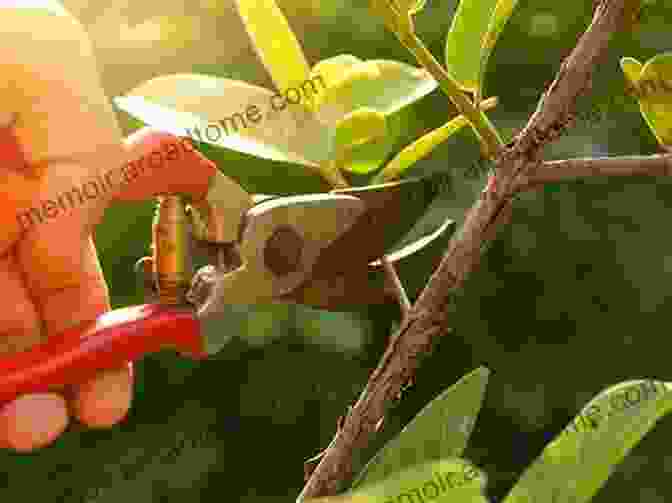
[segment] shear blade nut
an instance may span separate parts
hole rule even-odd
[[[278,227],[267,241],[263,253],[265,266],[276,276],[284,276],[298,270],[301,263],[304,241],[300,234],[292,227],[288,225],[284,225]]]

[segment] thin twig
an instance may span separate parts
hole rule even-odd
[[[397,332],[391,337],[389,345],[359,398],[353,407],[299,496],[299,500],[307,498],[337,494],[352,477],[353,452],[365,446],[406,382],[414,377],[419,357],[431,351],[435,339],[448,332],[448,318],[446,308],[455,290],[461,287],[469,274],[477,267],[484,246],[508,218],[504,218],[519,177],[537,165],[541,148],[557,136],[568,121],[568,113],[579,95],[589,88],[592,70],[605,53],[613,33],[624,27],[629,0],[598,0],[592,22],[572,52],[562,64],[555,79],[544,94],[535,112],[524,129],[497,159],[495,180],[467,212],[461,230],[454,235],[440,264]]]
[[[391,287],[394,291],[395,295],[398,300],[402,314],[402,318],[406,317],[412,307],[407,294],[393,265],[389,260],[387,256],[383,256],[381,260],[387,279]]]
[[[515,191],[524,191],[538,188],[547,183],[554,183],[595,176],[672,176],[672,155],[666,154],[664,155],[582,158],[552,161],[545,162],[521,176],[515,187]]]
[[[438,62],[427,48],[420,38],[413,33],[404,39],[399,39],[414,56],[437,81],[439,86],[455,106],[461,115],[466,118],[476,134],[480,138],[485,149],[489,155],[487,157],[496,156],[505,145],[498,132],[482,112],[478,105],[473,103],[461,90],[458,83]]]

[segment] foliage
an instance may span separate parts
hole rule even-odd
[[[223,146],[264,158],[294,162],[316,168],[329,183],[340,184],[343,170],[363,174],[378,170],[392,149],[394,140],[387,129],[387,117],[432,92],[438,85],[429,72],[448,84],[441,89],[456,103],[471,95],[466,107],[487,122],[471,125],[485,153],[488,149],[482,124],[492,125],[480,106],[488,60],[497,40],[517,4],[516,0],[461,0],[446,38],[446,70],[439,73],[431,65],[424,71],[396,61],[376,60],[363,61],[347,53],[322,60],[310,69],[297,39],[274,1],[237,0],[237,8],[260,57],[279,90],[298,89],[319,76],[325,83],[325,90],[312,94],[282,115],[282,119],[229,137]],[[434,473],[436,463],[454,463],[465,447],[481,405],[488,373],[481,369],[465,377],[426,407],[407,427],[369,462],[345,497],[350,501],[382,501]],[[672,404],[665,384],[663,393],[654,400],[646,400],[633,411],[611,411],[600,426],[584,432],[562,436],[550,444],[505,500],[511,503],[530,501],[587,502],[606,480],[613,468]],[[155,78],[127,94],[140,100],[117,98],[116,103],[129,113],[153,126],[166,127],[175,132],[197,123],[205,129],[208,123],[227,115],[254,96],[268,98],[272,92],[243,82],[198,75],[174,75]],[[399,176],[470,121],[460,116],[414,142],[368,183],[385,181]],[[414,39],[413,17],[424,7],[424,2],[404,2],[400,0],[372,0],[371,9],[411,52],[423,54],[422,43]],[[672,143],[670,128],[672,88],[639,95],[642,115],[660,143]],[[623,70],[632,86],[638,89],[642,81],[668,79],[671,53],[654,57],[643,66],[632,58],[622,60]],[[600,393],[586,408],[606,408],[607,400],[629,382]],[[440,500],[475,501],[472,493],[444,494]],[[455,81],[460,89],[450,88]]]
[[[636,95],[639,101],[641,112],[647,124],[661,146],[672,144],[672,52],[656,55],[643,65],[633,58],[625,58],[621,60],[623,70],[629,83],[637,90]]]
[[[276,88],[272,90],[239,80],[198,73],[164,75],[145,82],[114,101],[119,107],[141,121],[182,135],[198,127],[203,133],[207,126],[245,111],[250,104],[266,106],[274,95],[286,96],[287,89],[299,89],[316,77],[324,78],[327,90],[304,96],[306,100],[266,116],[255,125],[214,140],[201,133],[199,148],[219,165],[226,174],[243,181],[252,176],[258,177],[252,185],[257,192],[312,192],[350,176],[361,184],[376,183],[407,175],[409,169],[419,170],[434,163],[429,154],[436,155],[441,169],[450,164],[440,157],[449,149],[439,149],[450,137],[461,141],[450,144],[450,161],[463,158],[459,143],[467,143],[472,139],[462,130],[469,122],[463,114],[453,117],[411,141],[390,126],[398,117],[413,117],[412,107],[423,110],[422,98],[432,99],[439,82],[425,70],[393,59],[361,59],[348,53],[327,57],[311,66],[286,18],[273,0],[239,1],[236,6],[255,47]],[[588,404],[571,424],[581,424],[584,431],[565,431],[545,447],[541,456],[528,468],[506,498],[505,503],[539,501],[580,503],[591,499],[626,455],[670,408],[669,383],[656,382],[666,390],[620,410],[613,410],[613,397],[635,387],[642,387],[642,382],[628,381],[604,390]],[[406,488],[415,487],[439,466],[472,465],[462,457],[482,403],[488,371],[482,368],[468,374],[432,401],[372,458],[344,497],[383,503]],[[227,356],[227,377],[232,381],[241,375],[251,391],[243,398],[233,396],[255,411],[243,437],[264,431],[266,419],[276,425],[292,424],[299,416],[267,418],[277,412],[260,394],[282,396],[291,409],[336,417],[335,402],[344,403],[350,395],[341,387],[328,390],[329,404],[311,409],[310,401],[324,400],[325,391],[297,403],[290,398],[309,393],[303,378],[287,382],[286,362],[305,369],[306,375],[319,375],[322,370],[316,362],[325,355],[313,348],[308,356],[291,347],[287,346],[276,345],[263,354],[260,346],[248,361],[267,363],[265,377],[257,376],[234,356]],[[482,100],[486,72],[495,45],[518,3],[514,1],[461,0],[445,37],[446,72],[469,94],[480,113],[488,110],[494,101]],[[499,354],[500,360],[521,372],[521,389],[531,378],[538,381],[546,366],[562,359],[561,374],[567,373],[565,367],[575,356],[571,350],[557,356],[552,337],[570,337],[563,328],[544,330],[550,353],[540,343],[538,351],[545,358],[511,356],[525,346],[524,336],[539,329],[529,325],[510,334],[494,319],[489,333],[465,343],[482,348],[484,355]],[[352,333],[357,330],[355,322],[330,317],[320,330],[318,313],[263,306],[258,317],[250,316],[248,332],[280,332],[279,325],[319,338],[321,332]],[[666,89],[639,98],[640,113],[656,140],[662,145],[672,143],[670,96]],[[402,33],[415,16],[417,20],[432,7],[424,2],[372,0],[372,10],[390,30]],[[634,86],[649,79],[670,80],[669,53],[654,55],[643,65],[633,58],[623,58],[621,65],[627,81]],[[262,468],[289,478],[290,473],[276,464],[287,452],[260,453],[250,450],[249,459],[236,460],[244,466]],[[166,400],[165,411],[158,412],[155,421],[162,424],[166,415],[197,387],[187,385],[191,369],[175,369],[176,361],[169,360],[175,382],[185,381],[184,389]],[[600,241],[585,220],[565,207],[564,222],[570,229],[567,240]],[[532,303],[543,279],[521,267],[503,272],[517,280],[523,294]],[[570,285],[565,305],[587,310],[597,301]],[[483,501],[484,475],[479,477],[474,494],[451,494],[445,501]],[[612,272],[595,264],[598,286],[622,269],[616,258]],[[568,376],[562,375],[557,395],[564,391],[564,404],[575,398]],[[531,398],[520,407],[521,424],[534,425]],[[344,369],[364,379],[366,374],[351,362],[344,363],[337,358],[330,368]],[[498,403],[501,418],[518,405],[512,393]],[[514,78],[510,100],[499,98],[511,110],[521,106],[513,97],[521,86]],[[503,291],[498,281],[487,282],[481,276],[474,285],[491,287],[490,297]],[[558,285],[568,270],[559,266],[544,277]],[[467,306],[474,315],[487,310],[489,295],[483,295],[483,306]],[[207,392],[199,391],[205,410],[216,405]],[[490,423],[492,440],[501,436],[499,419]],[[579,204],[582,199],[563,190],[557,197]],[[366,334],[359,334],[347,343],[354,348],[362,345]],[[548,317],[557,325],[574,327],[572,319],[563,319]],[[539,300],[538,310],[541,321],[549,309],[544,303],[552,301]],[[509,355],[502,336],[520,345]],[[622,368],[611,368],[616,372],[631,372],[630,362],[623,357]],[[252,164],[236,152],[266,160]],[[494,252],[504,266],[509,264],[504,251]],[[261,501],[268,496],[252,494],[244,501]],[[303,317],[318,321],[313,325],[295,322]],[[592,313],[599,323],[608,323],[600,312]],[[224,379],[220,368],[208,380]],[[149,360],[147,375],[152,375],[151,367],[162,360]],[[531,47],[528,56],[532,65],[536,52]],[[510,128],[502,126],[497,131],[508,136]],[[87,446],[65,441],[85,452]],[[602,330],[589,331],[597,341]],[[106,443],[105,433],[97,433],[99,441]],[[529,207],[541,211],[538,200]],[[138,432],[136,442],[143,442],[145,436]],[[599,186],[591,191],[600,200]],[[149,416],[151,407],[139,408]],[[264,436],[268,445],[277,439]],[[603,419],[597,411],[610,411]],[[537,65],[548,64],[538,56]],[[406,148],[399,148],[399,141],[407,142]],[[641,300],[637,295],[627,307]],[[156,381],[144,388],[164,384]],[[582,266],[580,257],[576,259],[576,267]],[[614,219],[624,222],[622,213]],[[593,258],[604,255],[591,251]],[[272,364],[273,354],[281,356]],[[165,367],[154,375],[164,375]],[[114,440],[107,438],[109,450]],[[615,253],[628,253],[624,247]],[[244,482],[254,485],[251,477]]]
[[[445,457],[458,457],[462,455],[472,431],[485,394],[489,371],[484,368],[479,368],[461,379],[426,406],[404,429],[401,433],[386,445],[367,465],[360,473],[352,487],[382,480],[394,472],[412,465]]]

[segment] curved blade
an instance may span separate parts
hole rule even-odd
[[[346,273],[323,278],[313,278],[280,299],[333,311],[354,311],[361,310],[363,306],[374,304],[396,303],[395,295],[385,288],[385,274],[380,261],[375,261],[362,268],[350,270]],[[431,271],[437,266],[456,228],[456,221],[448,220],[435,231],[387,255],[388,259],[393,263],[402,278],[412,280],[403,282],[408,292],[411,296],[426,281],[425,274],[418,275],[418,271]]]
[[[450,178],[441,173],[427,177],[410,179],[391,183],[335,190],[330,193],[355,196],[366,203],[366,211],[349,230],[327,248],[322,251],[311,273],[311,278],[321,279],[365,269],[369,263],[380,258],[409,232],[415,224],[425,213],[429,206],[440,192],[450,188]]]

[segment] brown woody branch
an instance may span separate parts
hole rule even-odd
[[[579,95],[590,88],[592,70],[605,54],[612,34],[627,25],[628,15],[634,0],[599,0],[596,4],[592,22],[572,52],[563,62],[556,77],[542,97],[536,110],[521,133],[512,141],[498,158],[495,175],[481,196],[467,212],[461,229],[454,235],[440,264],[398,330],[391,338],[386,350],[355,405],[350,410],[303,489],[299,499],[337,494],[352,477],[352,462],[353,452],[364,447],[404,385],[414,377],[421,356],[430,353],[437,338],[449,332],[447,306],[456,290],[460,289],[468,276],[478,265],[483,251],[494,238],[497,232],[510,218],[512,197],[522,180],[529,179],[528,171],[538,166],[541,149],[545,144],[559,136],[569,120],[569,113]]]
[[[555,183],[595,176],[672,176],[672,153],[664,155],[582,158],[544,162],[529,170],[519,178],[515,186],[515,191],[524,191],[538,188],[547,183]]]

